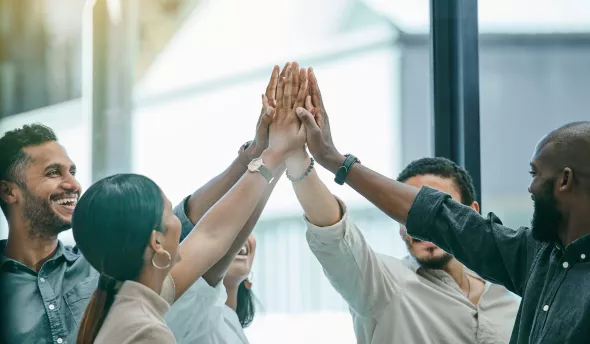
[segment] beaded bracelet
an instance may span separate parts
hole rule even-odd
[[[286,171],[286,175],[288,179],[289,180],[293,183],[298,182],[304,179],[310,174],[314,167],[315,161],[312,156],[310,159],[310,164],[306,171],[300,177],[296,178],[290,175],[288,171]]]

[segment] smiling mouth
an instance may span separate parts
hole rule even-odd
[[[68,195],[68,196],[57,199],[52,200],[53,205],[64,207],[70,210],[74,209],[78,201],[77,197],[72,195]]]

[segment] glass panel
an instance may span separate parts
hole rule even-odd
[[[554,34],[480,35],[481,142],[482,162],[482,191],[484,212],[495,211],[507,225],[515,227],[529,224],[532,213],[532,203],[527,189],[530,181],[529,164],[536,144],[545,134],[571,121],[588,120],[590,77],[590,36],[561,33]]]

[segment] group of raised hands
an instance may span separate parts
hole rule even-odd
[[[257,158],[266,148],[278,156],[281,161],[288,159],[296,159],[305,155],[306,144],[315,160],[322,165],[331,157],[336,157],[340,156],[333,143],[330,131],[329,123],[316,77],[312,68],[301,68],[297,62],[287,62],[281,72],[278,66],[274,66],[266,91],[262,96],[262,110],[258,121],[255,139],[245,152],[249,158]]]

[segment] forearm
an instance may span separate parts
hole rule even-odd
[[[174,267],[171,273],[176,284],[177,298],[200,277],[226,254],[242,228],[256,207],[268,186],[268,182],[261,173],[246,173],[200,220],[193,230],[181,244],[179,250],[183,260]],[[269,154],[264,160],[266,165],[273,169],[277,168],[279,163],[276,158]]]
[[[246,171],[250,158],[258,157],[261,153],[251,146],[245,151],[241,151],[240,155],[234,159],[228,168],[201,187],[192,194],[187,203],[186,214],[192,223],[196,224],[206,212],[234,186]]]
[[[228,268],[238,253],[245,243],[252,232],[262,213],[266,205],[271,194],[284,171],[284,168],[280,168],[277,173],[274,174],[275,178],[271,184],[267,186],[265,191],[253,212],[235,239],[227,253],[204,274],[203,277],[209,285],[216,286],[224,277]]]
[[[393,219],[402,224],[405,224],[410,209],[420,189],[396,181],[386,177],[356,162],[350,170],[346,178],[346,183]],[[337,154],[323,160],[322,165],[335,174],[345,160],[344,156]]]
[[[341,216],[340,212],[340,208],[335,198],[319,177],[314,168],[303,180],[292,183],[296,195],[305,213],[308,220],[313,224],[320,227],[330,226],[340,221]],[[298,177],[304,174],[309,166],[311,161],[306,152],[301,153],[286,160],[287,169],[292,176]]]
[[[452,254],[461,262],[487,280],[503,285],[521,296],[530,267],[538,249],[540,243],[532,238],[531,231],[525,228],[514,230],[503,226],[501,221],[491,212],[486,219],[473,209],[455,201],[448,195],[425,186],[417,197],[409,214],[406,226],[409,235],[422,240],[431,241],[444,250]]]
[[[324,273],[334,287],[354,311],[365,317],[373,317],[386,305],[390,304],[397,290],[396,271],[403,271],[397,266],[402,264],[390,265],[388,269],[384,268],[380,258],[371,248],[360,231],[348,216],[346,206],[342,203],[342,208],[344,212],[342,220],[333,226],[319,227],[307,222],[308,229],[306,233],[306,237],[311,250],[322,266]]]

